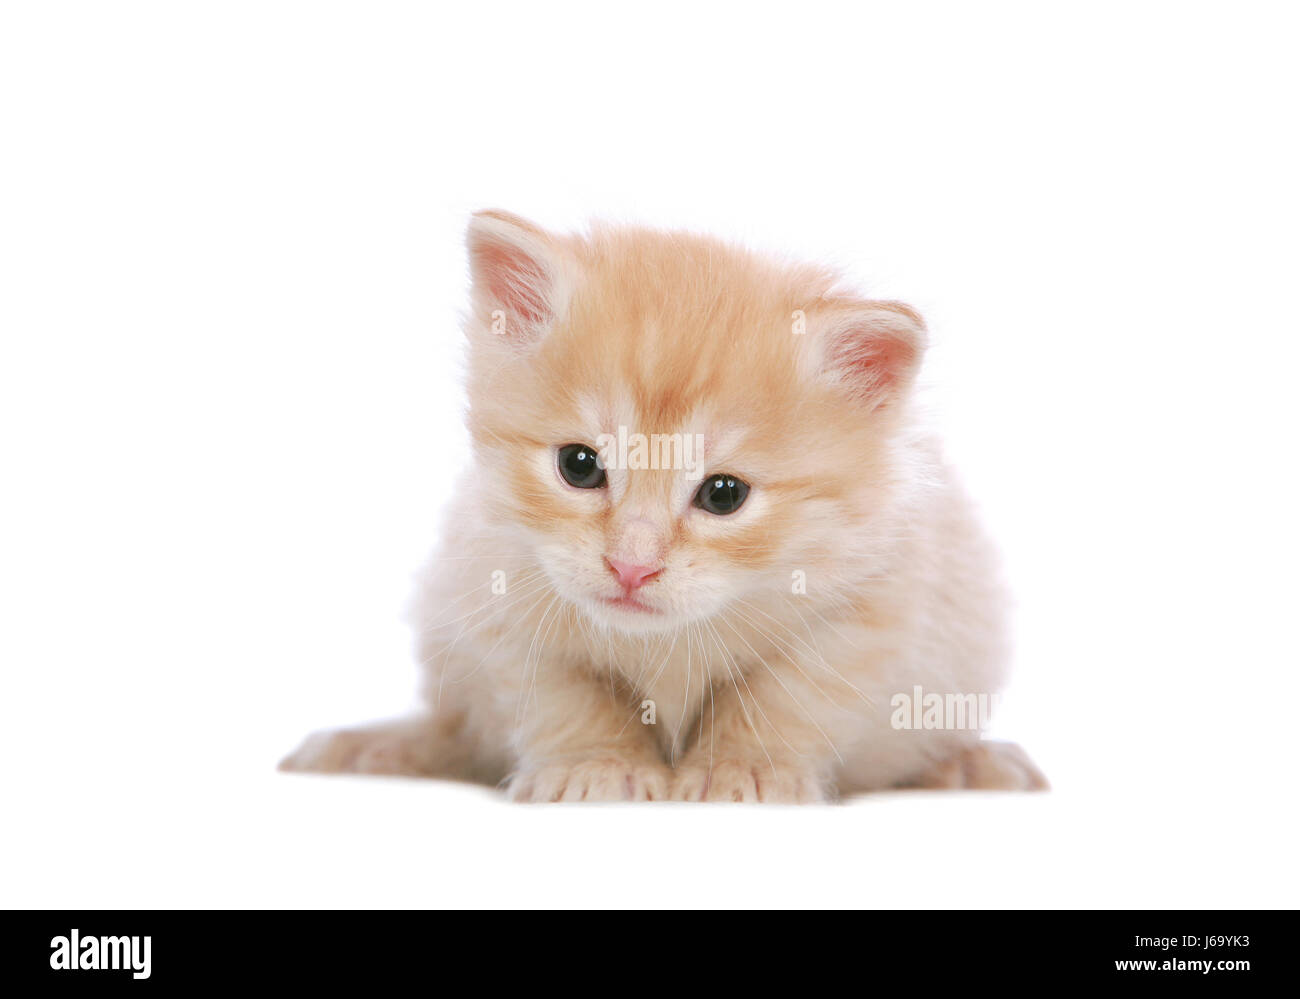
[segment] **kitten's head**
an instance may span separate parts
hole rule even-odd
[[[915,312],[897,303],[863,300],[835,290],[833,275],[808,267],[785,267],[704,237],[627,228],[598,229],[588,237],[556,237],[516,217],[496,211],[475,214],[467,238],[474,284],[470,336],[470,422],[482,499],[493,522],[518,528],[557,591],[598,623],[629,633],[664,630],[778,593],[841,596],[872,573],[872,557],[897,529],[888,514],[908,475],[897,445],[912,379],[924,347],[924,327]]]

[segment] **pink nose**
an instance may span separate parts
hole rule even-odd
[[[658,574],[662,570],[649,566],[635,565],[608,558],[606,560],[624,588],[630,592],[638,588]]]

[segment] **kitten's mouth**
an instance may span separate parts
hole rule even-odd
[[[602,602],[609,606],[615,607],[637,613],[659,614],[660,612],[654,608],[640,602],[628,595],[624,595],[617,598],[601,598]]]

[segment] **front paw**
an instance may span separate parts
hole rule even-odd
[[[620,756],[591,756],[578,758],[552,758],[523,765],[510,778],[507,793],[511,801],[526,803],[644,801],[663,800],[667,799],[670,774],[666,766],[656,761],[631,760]]]
[[[782,764],[773,764],[767,760],[717,759],[710,764],[706,761],[698,763],[685,762],[675,771],[670,791],[670,800],[689,801],[796,804],[825,802],[830,796],[824,780],[808,769]]]

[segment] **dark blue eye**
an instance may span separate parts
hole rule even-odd
[[[726,474],[716,474],[706,478],[697,492],[694,501],[694,505],[712,514],[725,515],[735,512],[744,503],[749,491],[749,485],[737,477]]]
[[[557,454],[557,467],[564,480],[574,487],[586,489],[600,488],[606,484],[605,472],[598,462],[598,451],[589,445],[579,444],[569,444],[561,447]]]

